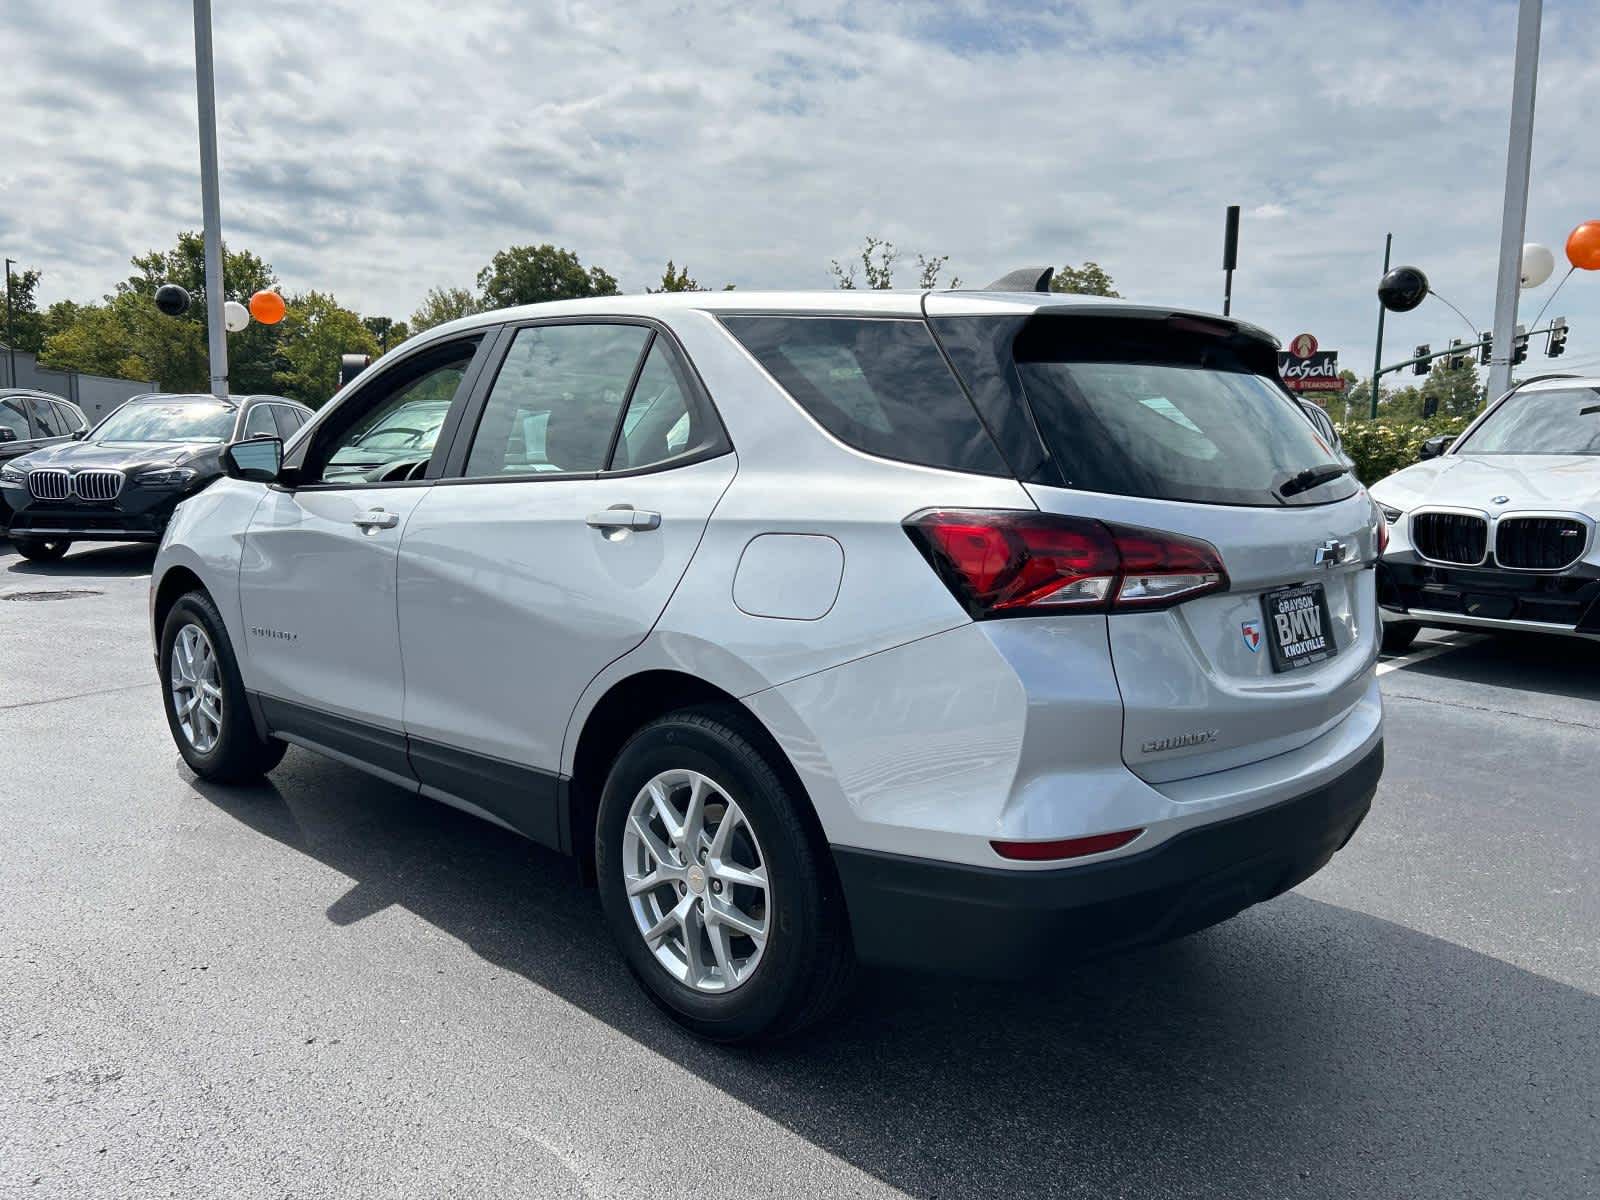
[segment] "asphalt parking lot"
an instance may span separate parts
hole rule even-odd
[[[196,783],[168,740],[144,624],[150,550],[78,546],[61,564],[31,565],[0,544],[0,1180],[0,1194],[23,1196],[857,1196],[1600,1197],[1600,645],[1433,634],[1381,668],[1388,707],[1388,769],[1370,819],[1333,865],[1294,892],[1210,931],[1025,989],[905,975],[870,977],[844,1017],[804,1040],[755,1053],[703,1046],[655,1014],[631,982],[566,862],[509,834],[293,748],[267,787],[229,790]]]

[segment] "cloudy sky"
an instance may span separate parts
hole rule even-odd
[[[1516,5],[1513,0],[1256,2],[973,0],[915,3],[491,0],[219,0],[215,28],[225,237],[268,258],[288,289],[324,288],[363,312],[407,316],[430,285],[465,285],[498,247],[551,240],[612,271],[630,291],[656,281],[669,256],[707,285],[828,287],[828,259],[848,256],[869,231],[912,253],[945,254],[963,282],[979,285],[1018,265],[1098,259],[1131,298],[1219,308],[1223,207],[1238,202],[1245,212],[1235,311],[1285,337],[1309,329],[1363,373],[1369,368],[1384,233],[1481,327],[1491,323]],[[0,25],[9,76],[0,128],[0,251],[45,272],[43,299],[94,299],[125,273],[128,257],[201,225],[189,0],[5,0]],[[1577,221],[1600,216],[1600,165],[1591,114],[1600,111],[1593,0],[1547,0],[1528,235],[1557,249]],[[1552,307],[1574,323],[1566,365],[1600,362],[1600,276],[1578,274]],[[1434,303],[1390,323],[1390,355],[1467,333],[1457,316]]]

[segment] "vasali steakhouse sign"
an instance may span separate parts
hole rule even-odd
[[[1344,385],[1340,377],[1337,351],[1319,349],[1317,339],[1307,332],[1292,339],[1287,350],[1279,352],[1279,371],[1285,386],[1292,391],[1342,391]]]

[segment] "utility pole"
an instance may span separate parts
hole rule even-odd
[[[13,322],[13,311],[11,277],[11,271],[14,261],[8,257],[4,259],[6,307],[6,342],[8,351],[9,367],[7,386],[17,387],[16,366],[16,355]]]
[[[216,397],[228,396],[228,373],[221,236],[212,34],[210,0],[194,0],[195,51],[204,234],[205,279],[211,391]]]
[[[1525,230],[1543,0],[1520,0],[1515,53],[1511,114],[1491,359],[1485,399],[1491,403],[1510,388],[1520,282],[1521,252]]]
[[[1378,386],[1381,368],[1386,309],[1380,298],[1373,373],[1371,379],[1370,418],[1375,420],[1377,416],[1379,393]],[[1392,232],[1386,235],[1383,269],[1383,276],[1387,276],[1391,266]]]

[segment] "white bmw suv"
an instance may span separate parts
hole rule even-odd
[[[230,477],[179,507],[153,570],[151,613],[167,714],[181,756],[203,778],[238,781],[272,769],[290,743],[326,754],[575,856],[591,875],[625,959],[656,1003],[703,1036],[732,1041],[795,1030],[828,1011],[860,962],[1009,975],[1199,929],[1291,887],[1327,863],[1367,813],[1383,763],[1374,570],[1386,530],[1376,506],[1276,381],[1276,342],[1257,328],[1216,317],[1036,291],[896,292],[658,294],[558,303],[484,314],[435,329],[379,360],[289,441],[242,442],[228,452]]]

